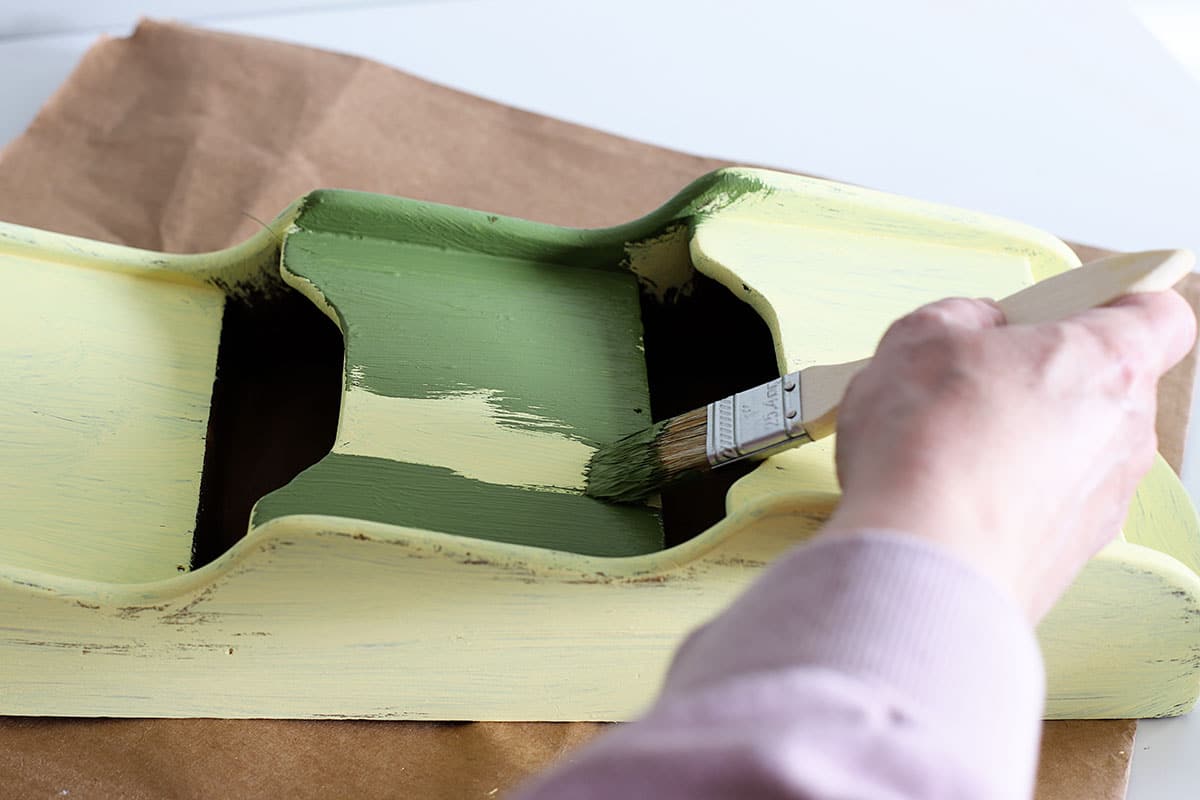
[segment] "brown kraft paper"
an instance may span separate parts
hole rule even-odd
[[[255,39],[147,21],[129,38],[99,40],[22,136],[0,153],[0,220],[151,249],[185,253],[222,248],[244,239],[297,198],[316,187],[350,188],[436,201],[562,225],[593,227],[625,222],[652,210],[694,178],[726,163],[654,147],[479,99],[361,59]],[[0,786],[5,796],[86,798],[331,797],[493,798],[604,730],[596,723],[440,723],[337,721],[0,718]],[[1038,789],[1040,800],[1123,798],[1135,726],[1134,721],[1046,722]],[[1161,449],[1178,471],[1195,371],[1195,353],[1161,385],[1159,424]],[[1192,279],[1188,296],[1195,308],[1200,291]]]

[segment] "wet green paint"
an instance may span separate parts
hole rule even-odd
[[[643,507],[610,505],[576,495],[547,493],[484,483],[454,474],[450,470],[365,457],[332,454],[287,485],[263,499],[256,508],[253,522],[258,525],[272,518],[294,514],[320,514],[389,523],[483,539],[555,549],[589,555],[620,556],[641,554],[661,549],[661,525],[657,513]]]
[[[686,247],[658,245],[682,240],[678,233],[745,194],[769,192],[757,178],[721,171],[702,177],[648,216],[613,228],[590,230],[563,228],[430,203],[354,192],[318,191],[305,198],[285,240],[283,268],[326,302],[346,337],[345,385],[386,397],[424,399],[482,390],[510,415],[500,415],[500,424],[518,427],[548,426],[558,433],[598,446],[644,428],[650,421],[639,302],[639,281],[663,297],[670,292],[637,269],[643,258],[687,259]],[[439,466],[340,453],[335,452],[257,505],[254,523],[294,513],[334,514],[444,532],[590,554],[624,555],[660,550],[663,541],[660,514],[644,506],[613,507],[577,492],[550,492],[474,480]]]
[[[582,268],[374,239],[355,239],[323,233],[301,232],[288,239],[288,269],[312,282],[338,311],[347,346],[347,383],[390,397],[426,398],[477,389],[492,390],[500,407],[554,424],[559,432],[590,442],[603,442],[648,423],[649,401],[636,280],[629,273]],[[517,416],[506,424],[525,425]]]
[[[720,170],[700,177],[660,207],[637,220],[609,228],[583,229],[560,227],[451,206],[373,194],[340,190],[318,190],[304,197],[292,229],[341,234],[352,238],[389,240],[444,249],[487,253],[493,256],[623,271],[627,270],[629,246],[659,237],[667,230],[716,213],[748,194],[768,197],[773,190],[757,177],[734,171]]]
[[[669,421],[664,420],[646,428],[632,433],[613,443],[597,450],[586,466],[586,495],[614,502],[632,502],[643,499],[649,492],[656,491],[668,472],[660,457],[658,446]]]

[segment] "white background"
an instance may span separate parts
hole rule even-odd
[[[917,197],[1003,214],[1074,240],[1123,250],[1186,246],[1200,253],[1200,0],[935,0],[822,2],[803,0],[614,0],[587,4],[548,0],[98,0],[40,0],[17,9],[11,0],[0,0],[0,145],[19,134],[99,33],[125,35],[140,14],[174,19],[363,55],[448,85],[531,110],[689,152],[811,172]],[[1140,724],[1129,797],[1135,800],[1191,798],[1200,788],[1200,720],[1197,716]],[[1200,499],[1200,435],[1192,435],[1183,477],[1194,499]]]

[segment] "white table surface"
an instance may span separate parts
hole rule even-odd
[[[125,35],[139,15],[164,17],[366,56],[435,81],[527,109],[684,151],[817,173],[907,195],[1002,214],[1075,240],[1124,250],[1184,246],[1200,252],[1200,10],[1200,0],[1010,0],[935,0],[823,2],[776,0],[610,0],[585,4],[546,0],[105,0],[41,0],[35,5],[0,3],[0,145],[19,134],[99,33]],[[1131,800],[1170,800],[1195,796],[1200,785],[1200,712],[1185,718],[1140,723],[1129,794]],[[1200,426],[1193,427],[1183,479],[1194,500],[1200,498]]]

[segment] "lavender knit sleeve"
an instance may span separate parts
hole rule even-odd
[[[1043,665],[1032,629],[1015,604],[990,581],[934,545],[896,532],[864,531],[821,536],[783,557],[725,612],[692,634],[678,651],[659,699],[643,719],[621,726],[566,759],[519,794],[522,800],[593,798],[862,798],[1027,798],[1032,794],[1044,691]]]

